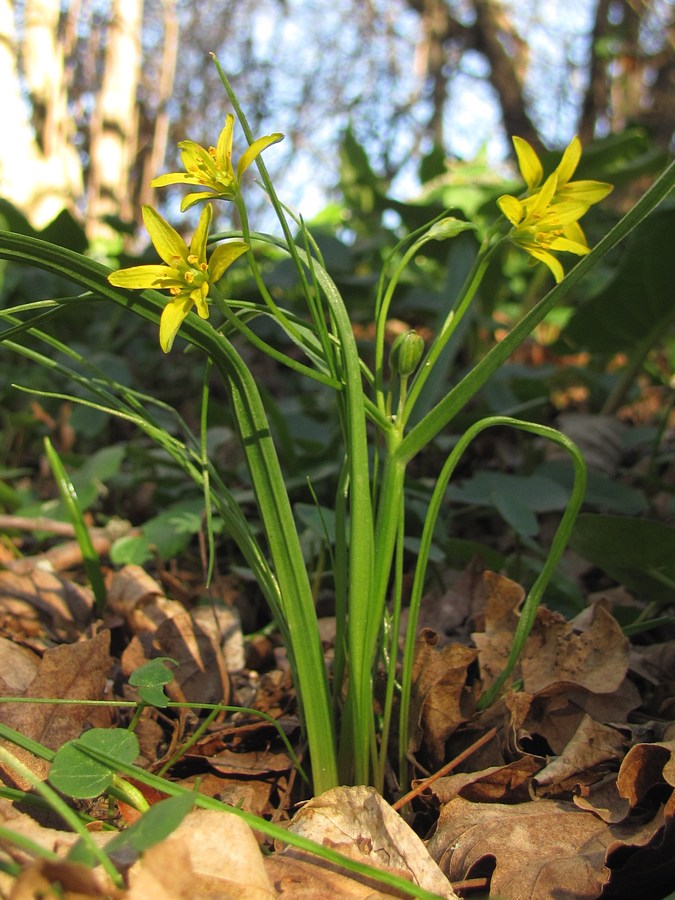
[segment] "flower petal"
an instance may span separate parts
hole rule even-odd
[[[177,259],[185,260],[188,251],[185,243],[179,234],[150,206],[143,206],[142,213],[145,225],[155,247],[160,256],[168,266],[173,266]]]
[[[512,225],[516,226],[521,220],[525,212],[523,204],[516,198],[510,195],[503,195],[497,199],[497,204],[502,212]]]
[[[163,265],[144,265],[124,269],[113,272],[108,276],[108,281],[115,286],[136,289],[156,288],[161,289],[169,287],[179,282],[177,271]]]
[[[581,155],[581,144],[579,139],[576,135],[570,143],[564,152],[561,161],[556,170],[558,177],[558,182],[560,186],[567,184],[573,175],[579,162]]]
[[[282,133],[273,133],[273,134],[262,137],[252,143],[243,154],[239,160],[237,167],[237,181],[239,182],[242,175],[264,149],[272,144],[283,140],[284,136]]]
[[[150,183],[150,187],[154,188],[183,183],[187,184],[200,185],[202,184],[203,179],[193,175],[184,173],[168,173],[152,179]]]
[[[523,247],[532,257],[544,263],[549,268],[553,275],[557,284],[564,278],[564,269],[558,260],[550,253],[534,245],[532,247]]]
[[[214,250],[209,262],[209,280],[213,283],[217,282],[222,276],[226,269],[238,258],[249,249],[248,245],[239,241],[232,241],[232,242],[221,244]]]
[[[210,200],[218,198],[220,194],[214,192],[214,189],[210,189],[203,192],[187,194],[182,200],[180,208],[181,212],[184,212],[195,204],[204,200]]]
[[[584,203],[589,206],[599,202],[613,190],[613,185],[607,183],[589,180],[579,180],[565,185],[559,189],[558,193],[561,199],[579,201]]]
[[[231,162],[233,138],[234,118],[233,114],[229,113],[226,116],[225,124],[219,136],[216,148],[216,163],[219,168],[224,171],[232,171],[232,166]]]
[[[212,207],[211,203],[207,203],[204,207],[201,213],[197,228],[191,240],[189,250],[190,254],[197,256],[199,263],[206,263],[206,248],[209,230],[212,217]]]
[[[584,233],[579,223],[575,221],[565,225],[563,232],[565,237],[585,247],[589,247]]]
[[[167,354],[170,350],[181,324],[191,309],[192,304],[192,300],[190,296],[186,294],[182,294],[171,300],[163,310],[160,320],[160,330],[159,337],[162,350]]]
[[[513,142],[517,157],[520,171],[524,179],[529,190],[531,191],[537,188],[543,177],[543,168],[537,154],[529,143],[520,137],[514,136]]]
[[[581,256],[588,254],[590,251],[586,245],[577,242],[564,237],[556,237],[550,244],[551,250],[569,252]]]

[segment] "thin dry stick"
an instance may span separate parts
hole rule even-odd
[[[461,763],[493,738],[497,734],[497,730],[494,726],[461,753],[431,776],[419,782],[416,787],[393,804],[393,809],[398,810],[404,806],[421,793],[434,782],[445,775]]]

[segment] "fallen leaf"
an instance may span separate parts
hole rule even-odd
[[[624,680],[628,665],[629,643],[615,619],[602,604],[596,604],[590,624],[580,632],[574,620],[568,623],[561,615],[543,608],[539,608],[536,620],[520,660],[525,691],[535,694],[559,691],[561,685],[582,687],[591,692],[604,694],[616,691]]]
[[[467,670],[476,657],[476,651],[458,644],[451,644],[437,648],[437,634],[428,629],[422,629],[416,644],[412,675],[411,721],[418,724],[410,738],[410,750],[414,753],[423,745],[428,754],[432,765],[439,766],[445,759],[445,743],[457,728],[471,717],[473,710],[473,696],[466,687]]]
[[[550,788],[581,775],[586,776],[589,771],[622,758],[625,752],[627,740],[618,729],[600,724],[587,715],[584,715],[575,733],[560,755],[554,758],[542,771],[535,775],[533,781],[538,788]],[[597,774],[592,780],[597,780]]]
[[[65,644],[46,651],[41,661],[38,672],[22,696],[33,698],[53,698],[61,700],[102,700],[110,667],[110,632],[103,630],[92,638],[73,644]],[[54,750],[69,740],[79,737],[91,713],[91,708],[85,704],[53,704],[9,703],[0,705],[0,722]],[[49,767],[48,763],[12,744],[11,752],[42,778],[46,777]],[[5,772],[12,782],[27,790],[29,785],[25,783],[19,784],[19,778],[13,773]]]
[[[295,816],[289,826],[289,831],[336,850],[348,857],[406,878],[416,884],[445,898],[456,898],[456,895],[431,858],[422,841],[407,824],[373,788],[364,786],[334,788],[307,802]],[[287,848],[282,855],[296,855],[294,848]]]

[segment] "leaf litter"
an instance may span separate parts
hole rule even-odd
[[[415,651],[409,759],[415,767],[414,797],[393,806],[368,787],[338,788],[294,808],[301,791],[295,763],[304,752],[290,674],[271,637],[245,643],[235,601],[209,606],[167,597],[161,585],[139,566],[128,566],[108,576],[108,606],[101,621],[94,618],[91,593],[62,574],[33,567],[24,559],[20,568],[0,571],[0,687],[3,697],[85,700],[138,700],[132,674],[147,662],[166,660],[173,678],[164,685],[167,701],[246,706],[250,712],[218,712],[203,733],[196,733],[205,714],[197,709],[144,708],[136,727],[142,768],[158,773],[171,759],[170,781],[262,816],[358,860],[402,875],[440,897],[489,896],[510,900],[641,896],[646,872],[655,896],[664,896],[675,879],[675,641],[631,646],[612,612],[612,594],[601,595],[571,622],[542,606],[507,691],[489,710],[477,712],[477,699],[502,670],[510,648],[524,594],[520,586],[500,575],[470,566],[442,598],[430,599]],[[0,875],[3,896],[37,896],[57,880],[67,896],[122,896],[130,898],[247,897],[399,896],[392,890],[294,849],[271,846],[239,818],[194,808],[167,837],[140,853],[128,846],[118,863],[125,876],[125,890],[114,887],[102,872],[65,858],[77,839],[55,816],[1,799],[2,825],[55,853],[42,860],[2,838],[0,857],[21,864],[19,876]],[[125,728],[132,712],[108,707],[2,702],[0,722],[53,750],[93,728]],[[92,836],[103,845],[114,839],[95,800],[77,802],[92,818]],[[50,761],[3,742],[40,780],[48,776]],[[432,627],[434,603],[449,610],[454,640]],[[30,785],[5,767],[0,770],[5,786],[29,791]],[[129,827],[139,814],[120,802],[117,823]],[[294,760],[272,723],[252,713],[256,709],[272,717],[296,752]],[[151,806],[163,796],[139,785]]]

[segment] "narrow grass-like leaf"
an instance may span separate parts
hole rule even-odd
[[[95,597],[95,610],[101,615],[106,603],[106,589],[102,574],[99,556],[93,545],[74,486],[59,456],[48,437],[44,437],[44,444],[47,457],[60,493],[75,531],[75,535],[81,551],[85,569]]]

